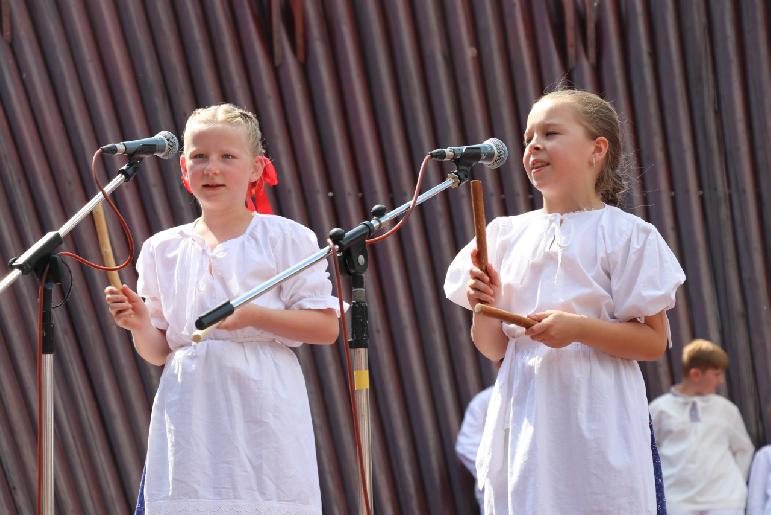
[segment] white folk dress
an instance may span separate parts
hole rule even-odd
[[[194,346],[191,341],[195,319],[213,308],[248,291],[319,250],[316,236],[302,225],[282,217],[256,214],[243,235],[221,243],[211,251],[190,224],[162,231],[145,242],[137,262],[139,294],[145,298],[154,326],[165,331],[170,350],[151,411],[144,494],[146,514],[231,513],[301,515],[321,515],[321,502],[313,431],[306,387],[298,360],[290,348],[302,344],[257,329],[213,330],[208,338]],[[338,309],[338,300],[332,296],[325,260],[252,301],[261,306],[274,309]]]
[[[486,515],[519,514],[537,515],[566,514],[656,514],[656,503],[648,410],[643,379],[637,362],[617,358],[577,342],[556,350],[526,337],[520,328],[502,322],[502,329],[509,339],[504,361],[496,380],[477,460],[477,478],[483,490]],[[678,262],[654,226],[615,207],[606,206],[601,209],[560,215],[533,211],[518,216],[493,219],[487,229],[489,263],[500,273],[502,288],[498,307],[522,315],[552,309],[575,313],[612,322],[640,319],[674,307],[676,289],[686,280]],[[456,256],[447,273],[444,293],[454,302],[469,309],[466,294],[473,240]]]

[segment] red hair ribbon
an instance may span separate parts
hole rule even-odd
[[[192,190],[190,186],[189,182],[185,174],[183,172],[180,178],[181,180],[183,185],[188,192],[192,194]]]
[[[264,164],[262,173],[259,179],[250,183],[247,192],[245,203],[247,209],[253,212],[255,211],[262,214],[272,214],[273,212],[268,197],[264,190],[264,183],[267,182],[270,186],[274,186],[278,184],[277,172],[273,164],[268,158],[263,156],[262,159]],[[188,192],[192,193],[189,182],[186,176],[183,173],[180,178],[185,188]]]
[[[262,158],[264,165],[262,173],[259,179],[249,184],[246,199],[246,207],[251,211],[255,211],[262,214],[273,214],[269,200],[265,192],[264,187],[266,181],[270,186],[274,186],[278,184],[277,172],[273,164],[268,158],[263,156]]]

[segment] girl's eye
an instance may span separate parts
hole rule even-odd
[[[555,131],[547,131],[546,134],[548,136],[552,135],[556,135],[559,133]]]
[[[201,159],[205,157],[204,154],[200,153],[196,153],[191,156],[191,159]]]
[[[224,153],[223,158],[228,159],[235,159],[235,156],[232,154],[225,154]]]

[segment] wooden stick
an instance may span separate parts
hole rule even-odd
[[[525,328],[529,328],[537,323],[535,320],[494,307],[479,303],[474,308],[475,313],[494,318]]]
[[[100,248],[103,260],[106,266],[111,267],[116,267],[115,263],[102,204],[98,204],[92,211]],[[122,288],[122,283],[119,275],[117,271],[107,271],[108,279],[111,285],[119,290]]]
[[[486,272],[488,262],[486,234],[486,220],[484,206],[484,197],[482,183],[478,180],[470,181],[473,214],[479,265],[480,269]],[[536,321],[504,310],[480,303],[478,303],[474,309],[475,313],[494,318],[525,328],[531,327],[537,323]]]
[[[479,268],[486,272],[488,262],[486,234],[486,222],[484,204],[484,196],[482,182],[478,180],[472,180],[470,183],[473,215],[476,239],[476,243],[478,254]]]
[[[200,343],[208,334],[212,330],[216,328],[220,324],[215,324],[210,326],[205,329],[201,330],[196,329],[193,333],[191,337],[193,343]]]

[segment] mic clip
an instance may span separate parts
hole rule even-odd
[[[447,177],[453,180],[452,188],[456,188],[468,181],[471,177],[471,169],[477,161],[462,156],[451,161],[457,167]]]

